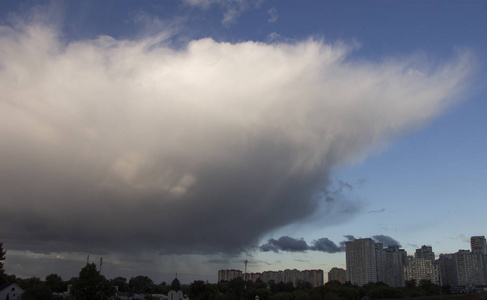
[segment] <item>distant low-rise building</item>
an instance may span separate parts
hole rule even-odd
[[[328,273],[328,282],[334,281],[338,281],[343,284],[347,281],[347,275],[346,270],[342,268],[338,268],[334,267]]]
[[[242,271],[233,269],[228,269],[230,270],[219,270],[218,273],[218,281],[228,281],[232,280],[236,278],[242,278]]]
[[[244,274],[239,270],[235,270],[218,270],[218,281],[225,280],[229,281],[239,277],[245,280],[249,280],[254,282],[260,279],[261,280],[266,283],[273,281],[274,283],[285,282],[291,282],[295,287],[299,281],[305,282],[309,282],[314,287],[321,286],[323,285],[324,275],[323,270],[306,270],[302,271],[295,269],[288,269],[281,271],[265,271],[261,273],[250,273]]]

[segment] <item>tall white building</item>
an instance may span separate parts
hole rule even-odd
[[[353,284],[364,285],[370,282],[376,282],[377,280],[376,246],[374,241],[368,237],[364,239],[357,239],[346,243],[346,263],[347,279]]]

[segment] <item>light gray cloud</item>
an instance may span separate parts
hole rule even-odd
[[[278,12],[276,8],[275,7],[271,7],[267,12],[269,16],[268,22],[271,23],[277,22],[278,18]]]
[[[352,184],[346,182],[341,180],[338,181],[339,185],[339,191],[342,191],[344,188],[350,190],[350,191],[354,189],[353,188]]]
[[[260,7],[262,1],[236,0],[182,0],[187,5],[197,7],[204,9],[208,9],[213,6],[217,6],[223,11],[223,15],[222,22],[225,26],[235,22],[238,17],[244,12],[250,9]]]
[[[270,42],[274,42],[279,40],[281,36],[279,36],[281,35],[275,32],[270,33],[267,37],[267,41]]]
[[[118,40],[104,35],[96,39],[66,42],[57,28],[39,23],[0,26],[0,140],[0,214],[0,235],[10,249],[101,253],[155,251],[163,254],[184,253],[239,253],[256,244],[261,237],[275,229],[309,217],[320,208],[336,214],[354,211],[354,207],[312,196],[328,188],[331,169],[364,159],[375,147],[420,126],[437,115],[456,99],[470,70],[469,55],[461,55],[435,68],[416,64],[415,57],[375,62],[348,60],[354,49],[344,43],[329,44],[312,39],[293,43],[264,44],[251,41],[233,44],[204,39],[191,41],[185,48],[173,48],[162,33],[137,40]],[[421,74],[411,71],[421,67]]]

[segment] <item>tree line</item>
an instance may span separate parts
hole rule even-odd
[[[21,300],[51,300],[58,299],[56,293],[66,292],[70,286],[70,298],[80,300],[111,299],[115,297],[117,288],[120,293],[147,295],[146,300],[152,299],[151,294],[162,294],[167,295],[170,290],[180,290],[192,300],[255,300],[257,295],[259,300],[359,300],[366,296],[370,299],[384,299],[409,298],[451,294],[448,286],[441,287],[428,280],[421,280],[418,284],[414,280],[406,281],[405,287],[399,288],[391,287],[382,282],[372,283],[359,287],[348,282],[343,284],[337,281],[329,282],[322,286],[313,288],[309,282],[298,281],[296,285],[282,282],[276,283],[272,281],[266,283],[260,280],[254,281],[245,281],[241,278],[236,278],[230,281],[221,281],[217,283],[210,283],[199,280],[195,281],[188,285],[180,285],[179,281],[176,279],[169,285],[164,282],[157,284],[147,276],[138,276],[127,279],[123,277],[118,277],[108,280],[97,269],[95,263],[88,264],[81,269],[78,276],[65,281],[57,274],[46,275],[45,280],[35,277],[24,279],[18,278],[14,275],[8,275],[4,273],[3,263],[6,254],[0,242],[0,286],[11,283],[16,283],[25,291]]]
[[[451,294],[449,287],[441,287],[428,280],[421,280],[417,285],[415,280],[406,281],[406,286],[401,288],[391,287],[382,282],[370,283],[361,287],[354,285],[349,282],[342,284],[337,281],[332,281],[318,287],[313,288],[309,282],[297,282],[296,287],[291,283],[286,283],[282,282],[276,283],[272,281],[266,283],[259,280],[255,282],[249,281],[245,281],[241,278],[237,278],[230,281],[222,281],[216,284],[212,284],[201,281],[195,281],[189,287],[190,300],[255,300],[257,295],[260,300],[342,300],[346,299],[355,300],[361,300],[365,295],[370,299],[386,299],[409,298]]]

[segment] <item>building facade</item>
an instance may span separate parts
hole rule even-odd
[[[229,281],[239,277],[242,278],[242,271],[233,269],[229,269],[231,270],[219,270],[218,273],[218,281]]]
[[[346,262],[347,280],[354,284],[361,286],[371,282],[376,282],[377,280],[376,248],[375,242],[369,238],[357,239],[353,241],[346,242]]]
[[[423,246],[419,249],[416,249],[414,257],[411,256],[407,258],[408,263],[406,267],[407,280],[416,280],[416,282],[423,280],[429,280],[433,283],[438,284],[438,268],[435,259],[435,255],[433,251],[431,246]]]
[[[291,282],[296,287],[299,282],[309,282],[314,287],[323,286],[324,275],[323,270],[306,270],[302,271],[295,269],[287,269],[282,271],[265,271],[261,273],[250,273],[242,274],[242,271],[238,270],[218,270],[218,281],[224,280],[228,281],[239,277],[247,281],[249,280],[254,282],[260,279],[261,280],[266,283],[272,281],[275,283],[284,282],[286,283]]]
[[[384,256],[383,280],[382,281],[392,287],[404,287],[405,283],[404,271],[407,263],[407,254],[405,250],[401,249],[397,246],[390,246],[383,250]]]

